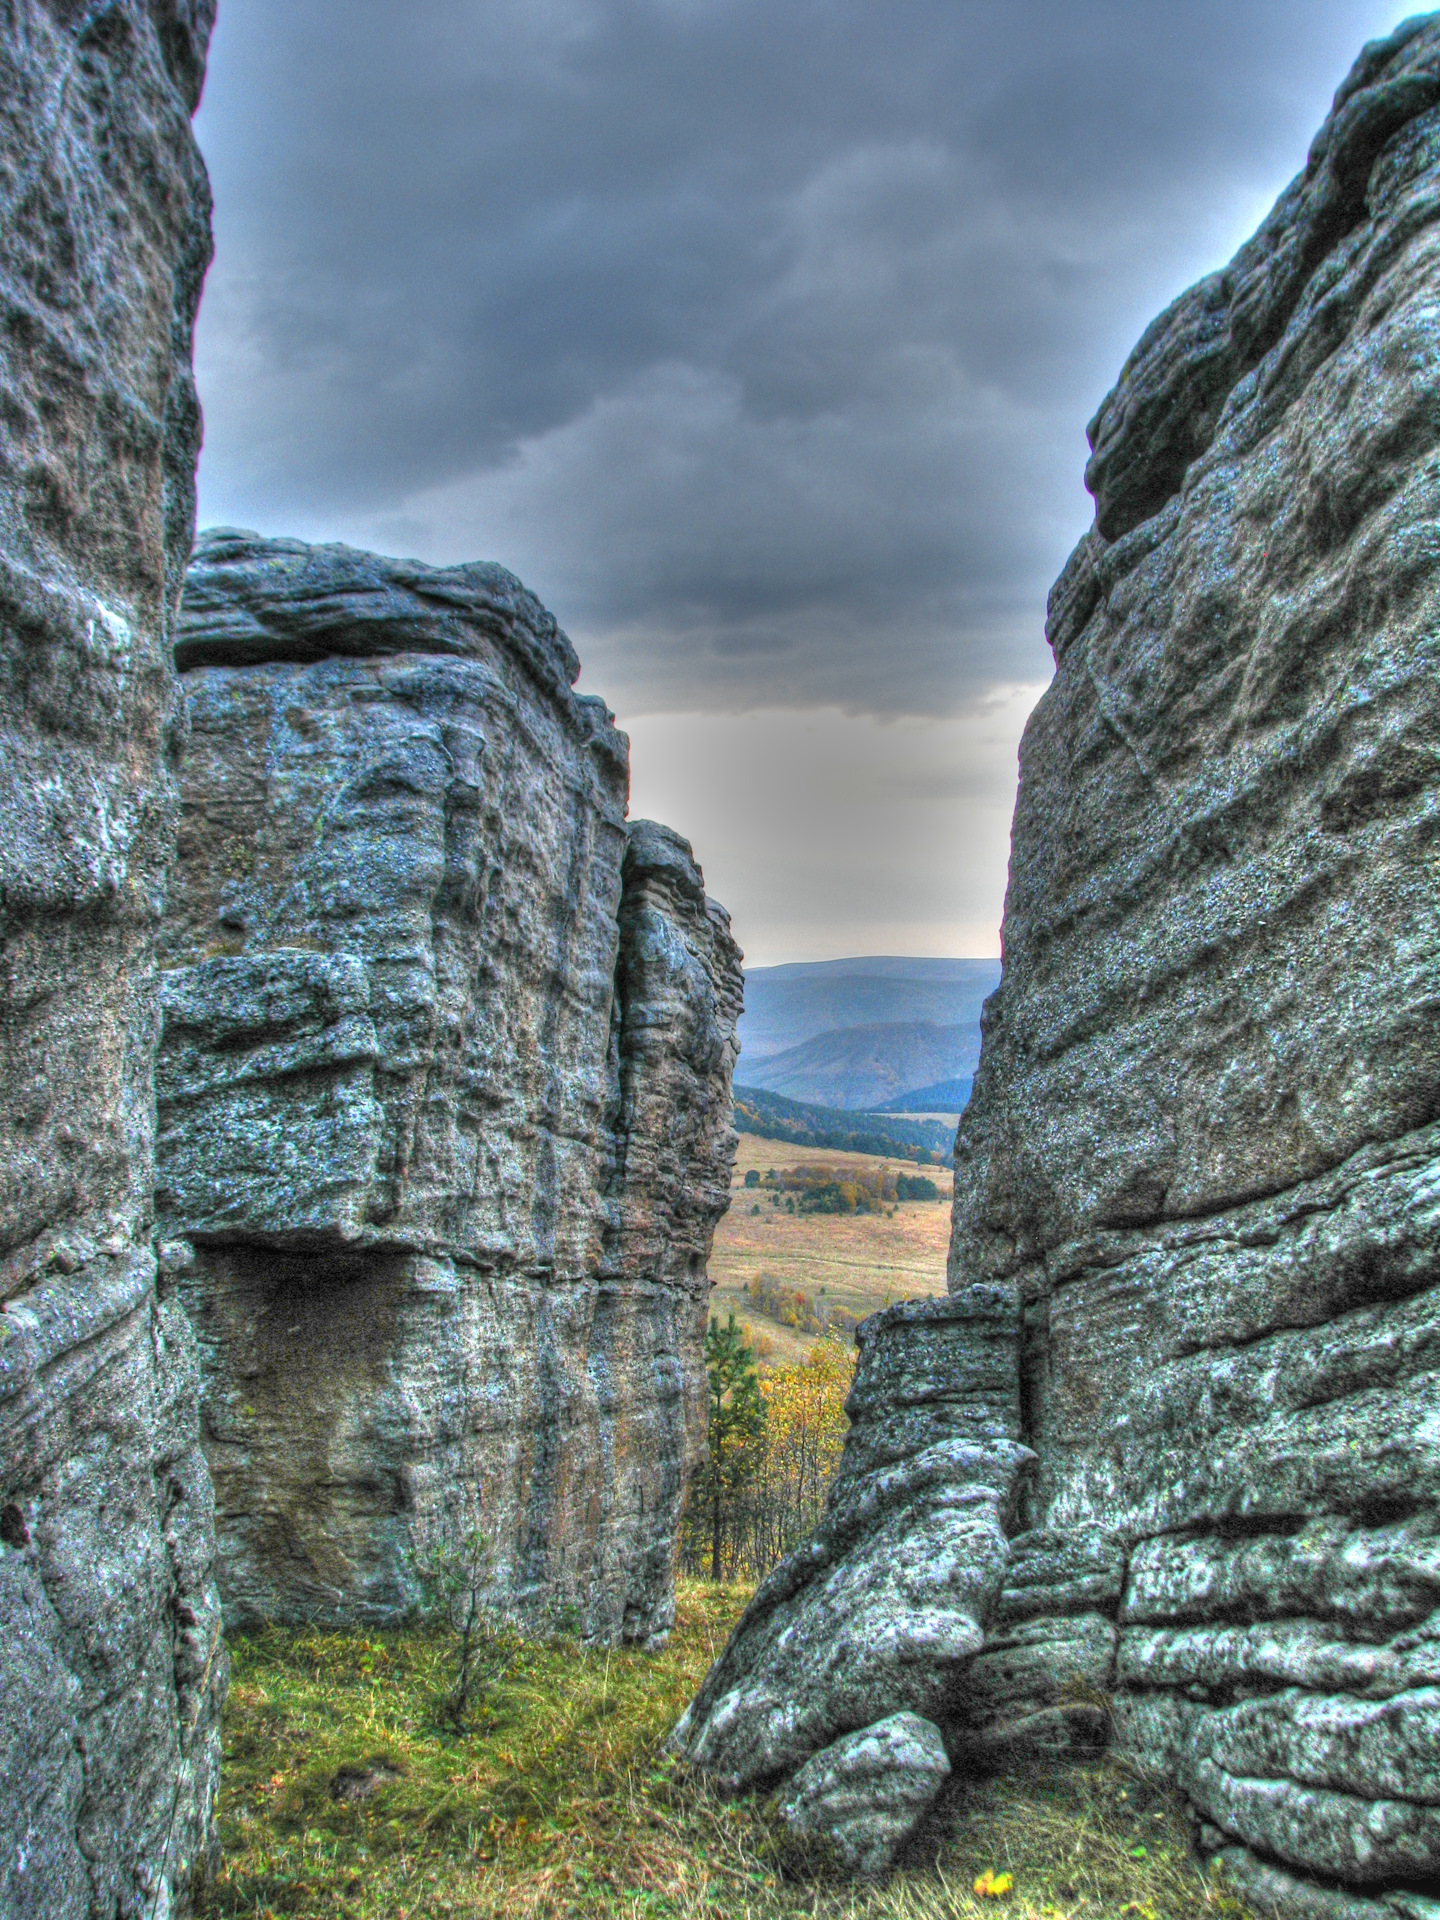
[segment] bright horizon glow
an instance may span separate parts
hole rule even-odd
[[[690,839],[705,873],[707,890],[728,909],[749,967],[888,954],[905,957],[990,958],[998,956],[1020,735],[1043,686],[1005,686],[955,717],[886,719],[832,709],[764,710],[746,715],[692,713],[621,716],[632,743],[631,816],[660,819]]]

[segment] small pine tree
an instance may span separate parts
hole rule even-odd
[[[494,1555],[484,1522],[482,1496],[478,1481],[464,1478],[454,1487],[443,1533],[417,1556],[417,1568],[427,1611],[443,1616],[458,1636],[454,1684],[442,1701],[442,1712],[457,1733],[464,1735],[468,1724],[472,1697],[478,1682],[477,1659],[479,1644],[487,1628],[493,1625],[487,1590]]]
[[[755,1355],[731,1311],[724,1326],[712,1316],[704,1343],[709,1393],[707,1458],[692,1488],[691,1511],[708,1524],[712,1580],[721,1580],[725,1536],[732,1526],[738,1500],[754,1471],[764,1427],[765,1411],[760,1389]]]

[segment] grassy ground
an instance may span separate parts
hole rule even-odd
[[[917,1170],[900,1161],[884,1161],[865,1155],[814,1152],[741,1134],[730,1209],[717,1230],[708,1272],[714,1288],[710,1309],[722,1319],[732,1309],[762,1337],[762,1358],[775,1365],[791,1364],[808,1354],[814,1341],[758,1314],[744,1294],[745,1285],[758,1272],[772,1273],[783,1285],[826,1297],[861,1317],[891,1301],[944,1293],[950,1222],[948,1169],[921,1168],[943,1191],[940,1203],[902,1203],[892,1215],[789,1215],[771,1205],[768,1193],[743,1188],[746,1170],[820,1163],[838,1168]]]
[[[605,1920],[978,1920],[1218,1920],[1241,1909],[1190,1865],[1183,1829],[1171,1808],[1113,1766],[1099,1766],[1042,1780],[955,1789],[910,1866],[879,1890],[807,1877],[759,1806],[719,1804],[663,1756],[663,1739],[726,1637],[745,1596],[739,1589],[683,1584],[678,1629],[663,1653],[593,1651],[569,1639],[529,1645],[500,1633],[484,1643],[485,1701],[464,1737],[445,1729],[439,1705],[453,1673],[454,1641],[434,1634],[264,1631],[235,1641],[220,1814],[225,1863],[200,1913],[260,1920],[500,1920],[589,1915]],[[1013,1889],[998,1897],[978,1898],[972,1884],[983,1871],[1013,1874]]]

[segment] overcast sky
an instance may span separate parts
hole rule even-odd
[[[403,0],[223,0],[199,131],[215,185],[217,253],[202,308],[198,360],[207,427],[200,519],[349,542],[438,562],[498,558],[550,604],[633,739],[633,806],[687,832],[753,963],[867,952],[995,953],[1020,729],[1050,670],[1041,627],[1047,586],[1092,515],[1081,483],[1085,425],[1145,324],[1181,288],[1232,254],[1294,172],[1358,48],[1415,9],[1362,0]]]

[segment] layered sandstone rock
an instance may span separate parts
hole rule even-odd
[[[154,1053],[158,1027],[154,943],[176,814],[170,773],[173,623],[191,536],[199,417],[190,369],[191,326],[209,251],[208,188],[191,132],[213,8],[203,0],[124,0],[91,9],[20,0],[0,12],[0,387],[0,997],[0,1778],[0,1911],[15,1916],[172,1912],[210,1851],[224,1657],[213,1577],[210,1492],[198,1444],[193,1346],[175,1301],[158,1299],[151,1242]]]
[[[861,1324],[856,1382],[846,1406],[852,1423],[825,1522],[813,1540],[765,1579],[722,1656],[676,1731],[677,1745],[731,1791],[769,1784],[842,1735],[904,1711],[916,1717],[942,1714],[948,1669],[978,1651],[1007,1565],[1006,1536],[1030,1453],[1011,1438],[1019,1424],[1014,1363],[1014,1289],[989,1286],[889,1308]]]
[[[670,1625],[676,1529],[692,1447],[703,1442],[703,1338],[710,1238],[728,1200],[739,954],[683,840],[650,822],[626,823],[627,743],[601,702],[573,693],[578,663],[553,618],[499,567],[435,568],[226,532],[204,536],[192,564],[177,655],[189,728],[179,854],[166,929],[158,1205],[166,1230],[196,1248],[180,1284],[204,1357],[206,1448],[216,1483],[222,1590],[231,1619],[393,1620],[424,1597],[424,1577],[463,1510],[489,1541],[491,1597],[535,1621],[573,1614],[592,1636],[646,1640]]]
[[[1015,1412],[1004,1436],[1035,1451],[978,1657],[954,1636],[862,1706],[877,1717],[927,1693],[958,1765],[1115,1740],[1181,1784],[1201,1833],[1266,1898],[1318,1913],[1419,1912],[1440,1868],[1440,828],[1440,23],[1431,15],[1364,51],[1295,184],[1233,264],[1184,296],[1145,335],[1091,429],[1097,519],[1051,596],[1056,674],[1023,743],[1000,988],[985,1012],[983,1060],[959,1139],[950,1287],[1007,1293]],[[824,1634],[786,1660],[797,1717],[824,1694],[847,1573],[831,1570]],[[742,1734],[722,1726],[712,1688],[685,1730],[691,1749],[723,1773]],[[763,1692],[776,1657],[750,1620],[730,1654],[733,1686]],[[974,1579],[958,1568],[949,1619],[972,1620]],[[905,1521],[891,1521],[894,1554],[907,1554]]]

